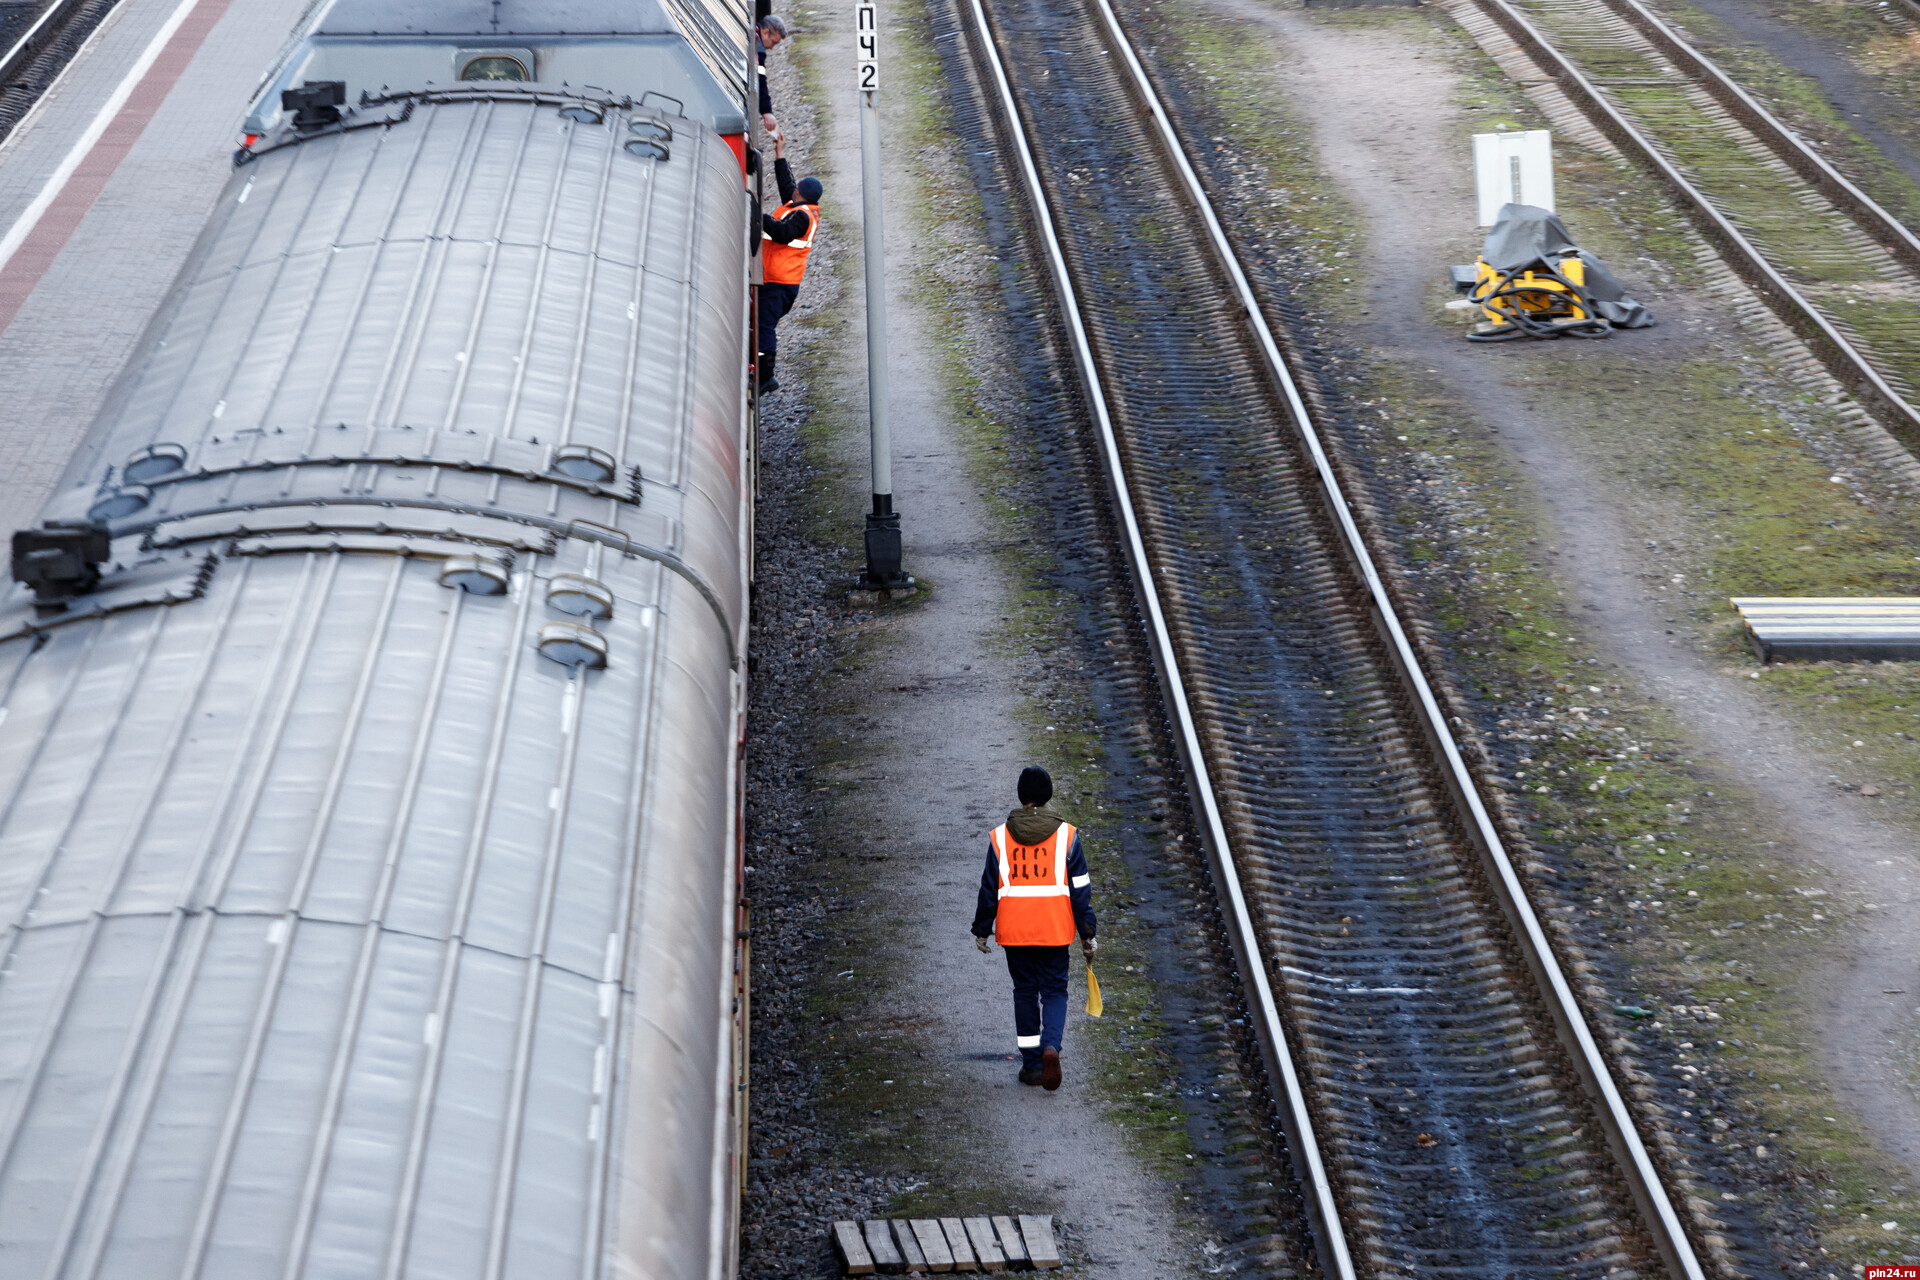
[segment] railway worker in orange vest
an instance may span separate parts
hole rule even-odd
[[[784,138],[775,134],[775,177],[783,204],[772,214],[763,214],[762,267],[763,282],[759,290],[757,375],[761,395],[779,389],[773,371],[777,348],[776,326],[796,301],[819,225],[819,203],[824,189],[818,179],[810,176],[796,183],[784,154]]]
[[[990,952],[990,931],[1005,951],[1013,984],[1017,1044],[1023,1056],[1020,1083],[1056,1090],[1061,1082],[1060,1052],[1066,1015],[1069,950],[1077,930],[1087,960],[1096,953],[1096,921],[1091,902],[1090,876],[1077,831],[1048,806],[1054,788],[1046,770],[1028,766],[1019,777],[1017,793],[1022,805],[992,832],[972,930],[980,952]]]

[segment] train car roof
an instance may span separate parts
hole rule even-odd
[[[281,92],[307,81],[341,81],[351,103],[362,94],[441,86],[468,79],[462,68],[483,50],[497,49],[525,65],[519,79],[553,85],[591,86],[640,101],[651,95],[722,133],[741,134],[752,84],[751,7],[741,0],[440,0],[334,0],[262,86],[246,118],[244,133],[264,136],[285,120]]]
[[[317,23],[313,34],[326,36],[443,35],[527,36],[542,35],[620,35],[671,32],[679,30],[660,0],[338,0]]]
[[[0,1276],[105,1280],[313,1280],[389,1276],[418,1280],[705,1280],[724,1273],[731,1235],[734,832],[732,775],[746,612],[747,211],[734,152],[706,127],[609,106],[597,121],[549,91],[483,84],[423,98],[381,127],[336,130],[266,152],[238,170],[54,501],[91,505],[100,478],[154,441],[181,466],[145,474],[146,506],[114,515],[120,561],[60,619],[14,587],[0,610],[0,928],[7,928],[0,1038]],[[160,552],[132,524],[211,521],[223,532]],[[604,588],[602,613],[567,614],[555,573]],[[584,666],[552,646],[598,636],[605,666]],[[492,593],[465,585],[463,565],[493,577]]]

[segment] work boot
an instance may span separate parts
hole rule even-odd
[[[1048,1091],[1055,1091],[1060,1087],[1062,1075],[1058,1051],[1050,1047],[1043,1050],[1041,1067],[1039,1073],[1039,1083]]]
[[[769,377],[758,383],[758,395],[765,396],[780,389],[780,385],[776,378]]]
[[[1018,1079],[1021,1084],[1028,1086],[1038,1086],[1042,1084],[1042,1072],[1038,1069],[1023,1068],[1019,1073]]]

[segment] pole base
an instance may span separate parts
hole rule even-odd
[[[902,580],[888,587],[876,587],[869,585],[866,575],[862,574],[847,595],[848,604],[868,606],[882,604],[912,597],[922,588],[910,575],[903,575]]]
[[[917,582],[902,569],[902,539],[899,514],[892,510],[890,495],[876,496],[875,509],[866,518],[865,536],[866,568],[854,585],[857,592],[872,593],[882,597],[910,594],[917,589]]]

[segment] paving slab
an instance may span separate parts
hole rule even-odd
[[[891,1224],[886,1220],[868,1220],[863,1225],[863,1236],[876,1270],[881,1273],[890,1274],[904,1272],[906,1264],[892,1237]]]
[[[969,1272],[979,1270],[979,1265],[962,1221],[957,1218],[942,1218],[939,1223],[954,1261],[954,1270]]]
[[[955,1268],[955,1259],[946,1242],[939,1222],[934,1220],[913,1220],[910,1224],[911,1230],[925,1258],[928,1271],[936,1273],[952,1272]]]
[[[850,1221],[841,1221],[833,1224],[832,1237],[837,1252],[841,1258],[844,1273],[849,1276],[875,1274],[875,1264],[858,1224]]]

